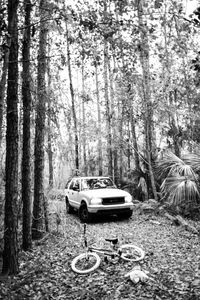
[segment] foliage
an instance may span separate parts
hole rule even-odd
[[[157,175],[163,179],[161,186],[162,197],[167,200],[171,204],[180,208],[184,208],[184,213],[190,213],[196,210],[197,207],[200,206],[200,200],[199,202],[200,195],[199,176],[198,176],[200,157],[196,155],[187,155],[182,157],[182,159],[178,157],[174,154],[170,152],[166,152],[163,157],[157,164]]]

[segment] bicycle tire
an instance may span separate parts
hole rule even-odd
[[[89,252],[87,253],[83,253],[74,258],[71,264],[71,267],[73,271],[79,274],[86,274],[91,272],[98,268],[100,264],[101,260],[98,254],[93,252]],[[82,265],[82,269],[79,265],[80,262]],[[90,262],[90,267],[88,267],[88,266]]]
[[[142,249],[132,244],[123,244],[125,245],[121,245],[119,249],[120,256],[123,260],[127,261],[131,261],[135,262],[140,261],[144,259],[145,253]],[[131,250],[128,254],[127,250]]]

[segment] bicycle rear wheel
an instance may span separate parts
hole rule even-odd
[[[98,268],[100,264],[101,260],[98,254],[97,254],[93,252],[89,252],[81,254],[80,255],[74,258],[71,264],[71,267],[73,271],[79,274],[86,274],[91,272]]]
[[[142,260],[144,258],[145,254],[145,252],[140,248],[132,244],[124,244],[126,245],[122,245],[119,249],[119,253],[122,259],[123,259],[127,261],[132,261],[136,262]]]

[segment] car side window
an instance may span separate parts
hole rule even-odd
[[[78,190],[80,186],[79,181],[78,179],[74,181],[73,189],[74,188],[76,190]]]
[[[73,189],[74,184],[74,180],[72,180],[69,186],[69,189]]]
[[[68,189],[71,181],[71,180],[72,179],[68,180],[65,186],[65,189]]]
[[[79,180],[77,179],[73,179],[75,180],[72,180],[69,186],[69,189],[76,191],[79,190],[80,184],[79,185]]]
[[[84,178],[81,182],[81,188],[82,190],[86,190],[90,188],[90,187],[87,180],[85,179]]]

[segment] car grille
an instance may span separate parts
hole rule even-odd
[[[105,205],[110,205],[121,204],[125,203],[125,201],[124,197],[114,197],[110,198],[103,198],[102,200],[102,204]]]

